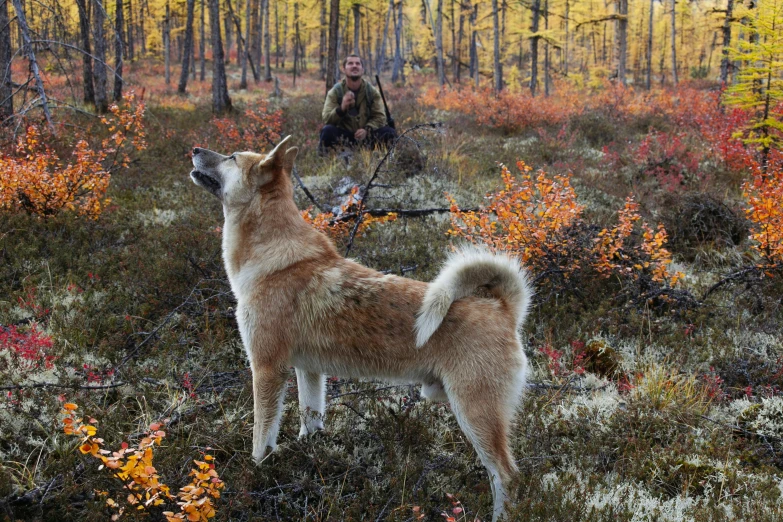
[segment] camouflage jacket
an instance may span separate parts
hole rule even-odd
[[[344,78],[328,92],[324,105],[322,116],[324,124],[330,124],[354,132],[361,128],[366,128],[374,130],[387,125],[385,113],[380,94],[375,87],[363,79],[359,90],[355,92],[356,100],[355,105],[344,114],[341,109],[342,97],[348,89]]]

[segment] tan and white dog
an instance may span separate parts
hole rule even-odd
[[[374,271],[339,255],[331,241],[303,220],[294,202],[290,176],[298,148],[285,148],[286,138],[267,156],[246,152],[226,156],[201,148],[194,148],[192,180],[222,201],[225,221],[222,242],[225,266],[237,303],[236,317],[252,371],[254,403],[253,458],[260,463],[268,449],[276,446],[286,382],[290,366],[295,366],[301,417],[300,437],[322,428],[325,405],[325,375],[376,378],[423,384],[422,394],[430,400],[448,400],[462,430],[474,446],[491,479],[493,497],[493,521],[503,513],[507,484],[517,469],[508,445],[509,432],[526,379],[527,361],[517,334],[528,312],[532,292],[526,273],[515,259],[469,248],[452,255],[436,279],[430,284]],[[482,286],[493,297],[479,297],[471,295]]]

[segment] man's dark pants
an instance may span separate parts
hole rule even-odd
[[[354,148],[358,143],[354,137],[354,133],[343,128],[327,124],[321,130],[320,137],[319,150],[324,151],[342,145]],[[390,127],[386,126],[374,130],[369,131],[367,136],[361,143],[362,146],[371,147],[378,145],[389,147],[396,137],[396,130]]]

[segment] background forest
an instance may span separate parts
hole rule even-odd
[[[252,385],[221,257],[221,204],[189,180],[191,148],[265,151],[289,133],[300,150],[294,175],[297,202],[305,219],[332,237],[344,254],[384,272],[431,281],[451,247],[468,241],[515,254],[532,271],[538,295],[522,337],[533,370],[511,444],[521,472],[513,487],[509,520],[779,521],[783,505],[783,1],[528,0],[520,1],[371,0],[362,2],[273,0],[0,0],[0,520],[293,520],[338,521],[487,520],[492,500],[486,474],[446,404],[425,402],[416,386],[328,378],[327,431],[300,441],[294,377],[288,391],[278,450],[257,467],[250,460]],[[340,77],[339,61],[351,51],[363,55],[368,80],[379,74],[400,138],[391,151],[316,154],[324,94]]]

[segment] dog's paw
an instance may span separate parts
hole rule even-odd
[[[300,428],[299,434],[298,436],[300,439],[324,430],[324,426],[323,421],[319,420],[314,420],[307,423],[303,423]]]
[[[253,460],[256,465],[259,466],[273,454],[277,448],[276,444],[275,446],[266,446],[261,449],[254,449],[252,455]]]

